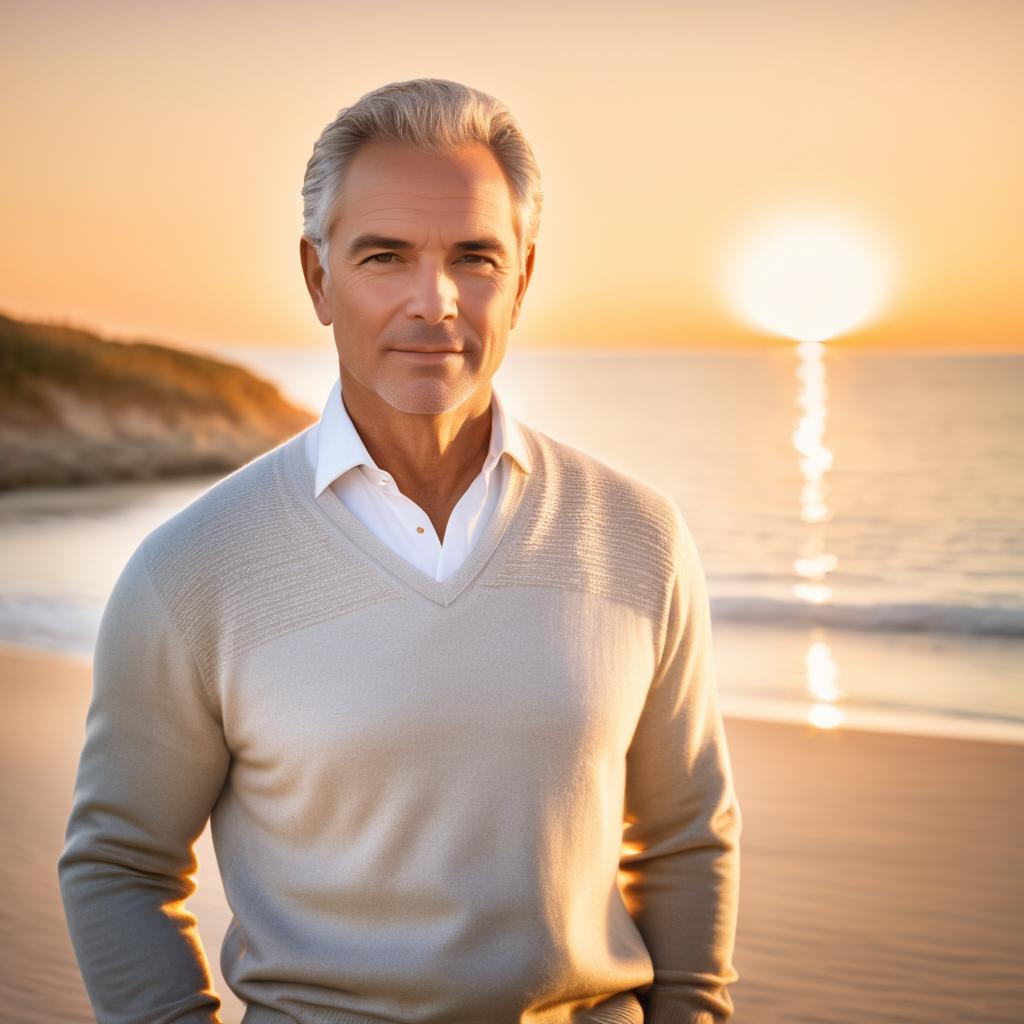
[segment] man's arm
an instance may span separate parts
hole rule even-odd
[[[739,978],[732,963],[738,907],[740,814],[718,701],[711,643],[710,611],[704,573],[690,534],[677,509],[675,573],[662,655],[627,756],[625,816],[620,882],[623,897],[653,960],[654,981],[645,998],[647,1024],[718,1024],[732,1016],[733,1005],[726,986]]]
[[[135,551],[115,584],[102,617],[93,662],[93,690],[63,852],[57,863],[61,892],[71,939],[98,1024],[220,1024],[219,1005],[193,915],[184,906],[195,889],[195,841],[201,833],[224,782],[230,759],[215,707],[193,659],[153,585],[141,546]]]

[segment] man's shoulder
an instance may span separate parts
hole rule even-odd
[[[203,675],[212,680],[226,661],[275,638],[339,614],[395,597],[399,592],[353,554],[333,545],[306,504],[312,505],[313,473],[304,459],[305,430],[222,479],[146,536],[138,549],[160,599],[194,657]]]
[[[256,555],[275,535],[288,534],[291,520],[284,462],[301,453],[305,430],[249,461],[219,480],[149,532],[140,544],[155,582],[166,576],[183,574],[193,568],[208,574],[215,564],[246,559],[246,553]]]
[[[535,428],[521,425],[524,433],[530,440],[532,449],[542,459],[548,484],[545,500],[552,504],[561,503],[617,523],[624,527],[644,527],[671,537],[678,530],[682,516],[679,506],[667,492],[621,467],[615,465],[580,447]]]
[[[656,486],[582,448],[532,427],[524,430],[541,477],[539,499],[530,505],[530,515],[524,520],[516,548],[501,570],[500,581],[560,586],[601,594],[634,606],[645,614],[660,616],[671,584],[683,525],[682,514],[673,498]]]

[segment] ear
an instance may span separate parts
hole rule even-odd
[[[307,236],[303,235],[300,239],[300,260],[307,289],[311,298],[316,313],[321,324],[325,326],[330,325],[333,321],[329,303],[325,295],[324,282],[324,270],[320,263],[319,257],[315,245]]]
[[[510,329],[514,328],[517,322],[523,298],[525,294],[533,272],[535,253],[535,243],[530,246],[525,262],[524,270],[520,273],[518,287],[511,318]]]

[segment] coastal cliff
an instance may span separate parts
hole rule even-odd
[[[13,320],[0,314],[0,490],[34,486],[72,485],[230,472],[309,425],[316,417],[284,400],[275,386],[234,364],[154,343],[109,341],[77,328]]]

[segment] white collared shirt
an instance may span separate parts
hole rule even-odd
[[[319,421],[306,436],[305,456],[315,474],[315,498],[329,486],[344,505],[382,542],[429,577],[441,582],[456,573],[483,533],[506,488],[511,468],[503,453],[516,460],[527,473],[532,468],[526,443],[513,419],[508,415],[492,384],[492,419],[489,450],[480,473],[461,496],[445,527],[443,544],[424,510],[399,490],[392,476],[375,463],[356,429],[341,398],[340,377],[335,380]]]

